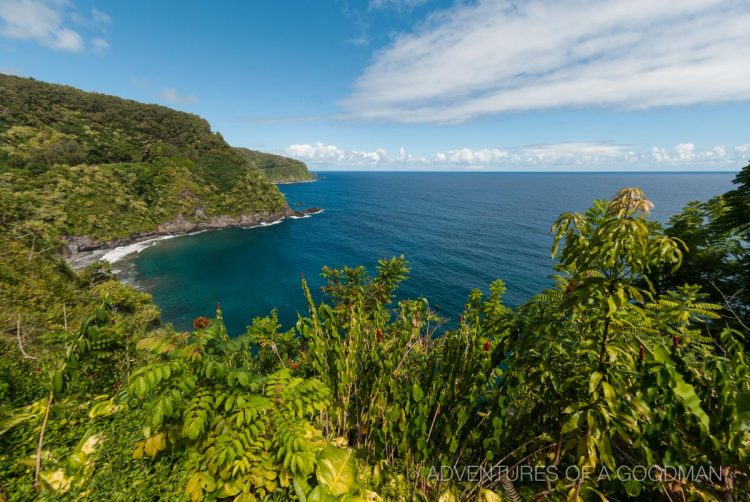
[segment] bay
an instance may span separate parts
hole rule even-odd
[[[640,186],[655,205],[653,218],[664,223],[690,200],[704,200],[731,189],[733,173],[470,173],[326,172],[318,182],[280,185],[292,208],[321,207],[325,212],[301,219],[291,219],[275,225],[250,229],[228,229],[164,240],[116,264],[120,276],[151,293],[162,312],[163,320],[182,330],[190,328],[192,320],[199,315],[212,316],[219,301],[230,333],[240,334],[253,317],[267,314],[276,307],[284,327],[292,327],[298,312],[307,313],[299,282],[303,273],[320,300],[320,275],[322,266],[364,265],[372,271],[379,258],[404,254],[412,271],[399,291],[399,297],[425,297],[450,321],[456,321],[471,288],[484,289],[496,278],[504,279],[508,287],[507,304],[518,305],[551,284],[550,227],[561,211],[583,211],[597,198],[610,198],[620,187]]]

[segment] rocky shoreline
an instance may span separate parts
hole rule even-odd
[[[204,231],[236,227],[249,228],[279,223],[288,218],[302,218],[322,212],[322,208],[309,208],[301,210],[294,210],[288,207],[284,211],[273,213],[255,213],[233,217],[225,216],[218,216],[196,221],[192,221],[182,217],[157,226],[153,231],[140,233],[127,237],[105,242],[96,241],[86,236],[68,236],[64,238],[65,244],[63,255],[68,264],[74,269],[79,269],[102,259],[109,253],[116,249],[172,237],[192,234]],[[134,253],[139,249],[134,248]]]

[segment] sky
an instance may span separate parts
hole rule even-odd
[[[0,0],[0,73],[13,74],[162,105],[201,115],[231,144],[298,158],[316,170],[618,171],[734,171],[746,165],[750,155],[750,6],[749,0],[314,0],[234,1]]]

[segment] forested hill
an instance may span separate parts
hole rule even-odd
[[[200,117],[162,107],[13,76],[0,75],[0,274],[0,333],[8,335],[26,332],[28,336],[79,321],[89,307],[105,293],[91,286],[99,283],[133,293],[109,280],[106,272],[95,268],[92,275],[78,275],[69,269],[63,257],[162,233],[173,233],[274,220],[291,212],[281,192],[250,162],[234,150]]]
[[[70,87],[0,74],[0,170],[3,188],[15,192],[15,212],[24,209],[25,213],[5,216],[37,221],[51,226],[63,236],[85,237],[88,246],[152,232],[187,230],[196,225],[219,226],[273,217],[288,210],[284,197],[255,165],[228,145],[218,132],[213,132],[205,120],[195,115],[106,95],[84,92]]]
[[[245,148],[235,148],[234,150],[257,168],[270,180],[275,183],[310,181],[316,178],[308,171],[307,167],[303,162],[285,157],[256,151]]]

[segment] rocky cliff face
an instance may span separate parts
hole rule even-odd
[[[296,211],[286,206],[282,211],[246,214],[235,216],[216,216],[198,220],[190,220],[182,216],[157,226],[156,230],[138,233],[127,237],[106,241],[98,241],[88,236],[64,236],[64,242],[63,255],[73,268],[81,268],[100,259],[108,251],[118,247],[125,246],[160,237],[183,235],[206,230],[215,230],[235,227],[248,228],[273,223],[291,217],[302,217],[320,212],[321,208],[310,208]]]

